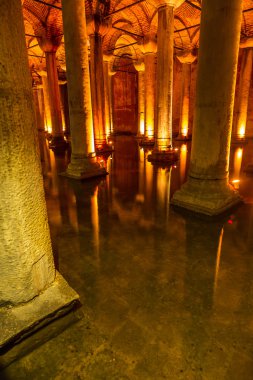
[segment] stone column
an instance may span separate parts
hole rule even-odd
[[[156,85],[155,87],[156,79],[156,56],[157,46],[154,35],[146,35],[143,46],[144,61],[145,71],[144,75],[145,107],[145,123],[144,138],[141,142],[142,145],[154,145],[155,127],[155,103]]]
[[[253,48],[252,47],[243,50],[242,64],[241,68],[239,86],[239,90],[238,97],[239,101],[238,108],[238,113],[236,118],[235,135],[233,136],[233,140],[240,141],[245,138],[245,134],[247,119],[248,103],[249,99],[249,95],[251,80],[252,71],[253,57]]]
[[[66,312],[71,303],[79,297],[55,270],[52,252],[43,185],[37,147],[37,132],[35,126],[35,119],[32,90],[26,50],[24,25],[20,0],[13,0],[9,2],[0,0],[0,10],[2,18],[0,25],[0,60],[1,64],[0,75],[0,132],[1,136],[0,153],[0,174],[1,178],[0,195],[1,199],[0,212],[0,271],[1,275],[0,288],[0,348],[26,335],[31,330],[35,330],[62,313]]]
[[[38,90],[38,99],[39,109],[42,125],[42,130],[45,131],[45,108],[44,103],[43,92],[42,85],[40,84],[37,86]]]
[[[52,149],[59,151],[66,149],[67,144],[64,138],[63,130],[62,125],[61,106],[60,99],[60,91],[58,81],[58,77],[56,57],[56,52],[61,43],[62,35],[56,35],[58,36],[51,35],[48,38],[48,31],[45,29],[38,28],[34,30],[40,47],[45,54],[46,61],[47,83],[48,96],[50,107],[51,118],[52,126],[52,138],[49,145]]]
[[[103,57],[103,61],[104,79],[104,83],[105,103],[105,125],[106,135],[107,139],[111,134],[112,130],[112,113],[111,106],[112,108],[111,95],[111,78],[110,71],[111,61],[113,57],[113,55],[108,55],[104,54]]]
[[[33,97],[35,109],[36,123],[36,124],[38,131],[43,131],[44,129],[44,125],[41,113],[39,102],[39,90],[36,85],[33,88]]]
[[[73,4],[67,0],[63,0],[62,5],[66,56],[67,75],[68,83],[68,94],[70,118],[71,142],[72,151],[71,156],[71,160],[65,175],[73,178],[80,179],[102,175],[106,175],[106,171],[97,163],[94,151],[94,140],[91,99],[88,54],[85,13],[85,4],[84,0],[76,0]]]
[[[70,127],[69,112],[68,97],[68,93],[67,80],[64,85],[63,83],[60,87],[61,104],[62,110],[62,118],[63,116],[65,126],[64,135],[68,138],[70,134]]]
[[[178,60],[182,63],[182,84],[181,105],[180,118],[179,135],[177,136],[177,140],[182,141],[189,140],[189,109],[190,103],[191,69],[191,64],[196,60],[196,56],[191,53],[185,53],[177,56]]]
[[[40,75],[42,79],[42,83],[44,102],[45,120],[45,127],[46,131],[50,134],[52,133],[52,122],[51,115],[50,104],[48,88],[47,74],[46,71],[41,70],[40,72],[39,70],[39,75]]]
[[[58,81],[58,75],[56,63],[56,51],[45,51],[47,71],[48,85],[48,89],[50,105],[52,125],[52,139],[49,146],[55,149],[66,149],[66,142],[64,139],[62,124],[61,106],[60,97],[60,93]]]
[[[172,108],[173,86],[173,64],[174,42],[174,8],[182,4],[184,0],[172,0],[164,1],[157,2],[158,12],[157,50],[157,90],[156,94],[157,98],[157,122],[155,140],[155,147],[152,153],[148,158],[151,161],[159,161],[171,163],[178,159],[178,156],[172,148]]]
[[[241,23],[242,5],[242,0],[202,0],[202,16],[201,23],[197,86],[191,157],[188,182],[175,194],[172,201],[173,204],[198,212],[210,215],[220,214],[241,201],[238,193],[228,184],[228,175],[230,144],[234,98]]]
[[[113,135],[114,133],[114,129],[113,112],[113,77],[116,73],[117,72],[113,69],[112,62],[109,67],[109,79],[108,77],[109,82],[108,84],[109,88],[109,92],[108,97],[109,95],[110,114],[110,123],[111,121],[110,130],[110,135]]]
[[[144,79],[145,71],[145,67],[144,62],[139,61],[141,62],[135,62],[134,65],[135,68],[138,72],[138,136],[144,136],[145,128],[145,86],[144,88],[145,83]]]
[[[106,30],[106,25],[103,24],[98,15],[94,15],[89,19],[87,24],[88,28],[88,32],[90,43],[90,71],[91,89],[92,103],[93,119],[94,129],[95,147],[97,152],[103,152],[109,149],[107,143],[105,121],[105,90],[104,79],[103,62],[102,41],[103,35]]]

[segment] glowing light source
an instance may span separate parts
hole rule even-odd
[[[187,137],[188,133],[188,126],[184,126],[183,128],[182,126],[181,132],[182,136],[183,136]]]
[[[239,128],[238,134],[240,138],[243,138],[245,135],[245,125],[243,124],[241,124]]]

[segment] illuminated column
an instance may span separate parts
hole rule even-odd
[[[113,114],[113,81],[112,77],[116,74],[116,72],[113,68],[112,63],[109,67],[109,79],[108,77],[109,83],[108,82],[109,88],[109,96],[110,114],[110,123],[111,121],[110,130],[110,134],[113,134],[114,132]]]
[[[63,91],[63,86],[68,82],[65,80],[58,80],[59,87],[60,93],[60,101],[61,111],[62,127],[64,133],[65,133],[66,127],[65,117],[64,106]]]
[[[144,141],[141,142],[145,144],[154,143],[155,127],[155,98],[156,88],[155,84],[156,76],[156,53],[157,47],[156,43],[153,38],[148,37],[144,44],[144,59],[145,71],[144,75],[145,87],[145,124]]]
[[[245,138],[245,132],[247,120],[248,103],[249,99],[249,95],[251,80],[252,71],[253,55],[253,48],[243,49],[243,54],[242,65],[240,74],[239,91],[238,97],[239,99],[238,114],[236,120],[236,133],[235,138],[240,140]]]
[[[71,146],[72,150],[70,163],[65,174],[66,176],[79,179],[97,176],[106,174],[105,169],[100,166],[96,161],[95,154],[91,100],[88,53],[85,13],[85,4],[84,0],[76,0],[73,4],[67,0],[63,0],[62,3],[65,44],[68,85],[68,92],[70,119],[71,141]]]
[[[174,8],[182,4],[184,0],[163,0],[157,2],[158,12],[157,50],[157,120],[155,140],[155,147],[153,153],[147,158],[151,161],[161,161],[172,162],[178,159],[178,156],[172,148],[172,108],[173,86],[173,64],[174,42]]]
[[[44,132],[45,130],[45,114],[44,105],[43,90],[41,84],[40,84],[37,86],[38,90],[38,101],[39,109],[41,120],[41,128]]]
[[[138,72],[138,133],[139,137],[144,135],[145,127],[145,86],[144,88],[145,82],[144,78],[145,72],[145,66],[143,62],[137,62],[133,64],[135,68]]]
[[[95,147],[97,151],[105,151],[109,148],[107,144],[106,134],[105,119],[105,91],[104,78],[103,63],[102,40],[102,34],[104,34],[106,30],[106,25],[102,24],[101,20],[96,15],[89,19],[87,24],[88,28],[88,33],[90,41],[90,71],[91,91],[92,101],[93,121],[94,127]]]
[[[63,133],[62,122],[61,108],[60,97],[60,91],[58,81],[58,76],[56,62],[56,51],[45,51],[47,70],[48,85],[48,89],[50,105],[52,125],[52,139],[50,143],[50,147],[56,149],[63,149],[66,147],[66,143],[64,139]]]
[[[38,94],[39,90],[36,85],[35,87],[34,85],[33,90],[33,96],[35,111],[36,120],[36,124],[38,131],[43,131],[43,121],[42,116],[40,111],[39,100],[39,96]]]
[[[190,53],[186,54],[180,55],[177,56],[178,60],[182,63],[182,86],[181,103],[180,122],[179,135],[177,136],[177,140],[185,140],[189,139],[189,116],[190,96],[191,74],[191,64],[196,60],[196,56],[195,56]]]
[[[104,79],[104,83],[105,103],[105,125],[106,135],[107,139],[110,135],[112,130],[112,113],[111,106],[112,108],[111,95],[111,80],[110,69],[111,61],[113,57],[113,55],[105,55],[104,53],[103,57],[103,61]]]
[[[179,191],[174,194],[173,200],[174,204],[194,211],[210,215],[219,214],[241,201],[238,194],[228,183],[228,175],[230,144],[234,98],[241,23],[242,5],[242,0],[202,0],[202,14],[200,36],[200,43],[194,126],[189,176],[188,180]]]
[[[0,209],[0,266],[1,270],[0,293],[0,348],[25,336],[31,331],[38,329],[58,316],[66,313],[78,296],[55,270],[51,244],[41,170],[37,148],[37,133],[35,129],[35,119],[31,83],[28,65],[23,18],[20,0],[13,0],[9,2],[0,0],[0,6],[2,19],[0,25],[0,60],[1,64],[0,77],[0,132],[1,136],[0,153],[1,164],[0,169],[1,182],[0,191],[1,202]]]
[[[49,133],[51,134],[52,132],[52,124],[51,115],[50,104],[48,88],[47,74],[46,71],[39,71],[39,75],[41,76],[42,80],[42,84],[44,100],[45,121],[45,130]]]

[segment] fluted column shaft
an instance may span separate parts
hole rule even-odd
[[[92,102],[93,118],[94,128],[95,144],[96,148],[101,149],[105,146],[106,142],[105,119],[105,104],[104,85],[103,64],[102,41],[102,37],[99,33],[95,33],[90,35],[90,63],[91,71],[90,75],[91,79],[91,88]]]
[[[173,85],[173,62],[174,40],[174,7],[167,5],[158,8],[157,56],[157,132],[155,138],[155,150],[162,151],[172,146],[172,107]]]
[[[239,97],[238,114],[236,120],[236,137],[244,138],[245,134],[247,119],[248,103],[249,99],[249,95],[251,80],[252,71],[253,57],[253,48],[243,49],[243,57],[241,71],[240,75],[239,90],[238,99]]]
[[[156,53],[149,52],[144,55],[145,72],[144,77],[145,75],[145,138],[154,139],[155,129],[155,98],[156,88],[155,84],[156,74]]]

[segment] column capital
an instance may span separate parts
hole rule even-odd
[[[139,45],[139,47],[141,51],[144,55],[149,54],[156,54],[157,52],[157,42],[155,33],[152,33],[144,35],[143,43]]]
[[[55,53],[58,49],[61,43],[62,37],[64,35],[52,36],[50,38],[46,36],[46,32],[43,31],[43,33],[38,33],[37,40],[39,45],[43,52],[48,53]]]
[[[193,51],[183,51],[177,54],[177,59],[183,64],[192,64],[197,58],[197,51],[195,50]]]
[[[253,37],[248,37],[250,38],[242,39],[240,42],[240,48],[252,48],[253,46]]]
[[[151,3],[157,8],[166,7],[170,7],[177,8],[186,0],[151,0]]]
[[[135,68],[138,72],[144,72],[145,70],[145,65],[143,61],[141,60],[139,60],[133,63]]]
[[[93,15],[91,15],[86,18],[87,34],[89,36],[91,36],[97,34],[102,36],[106,35],[111,26],[111,20],[110,18],[106,19],[102,19],[101,15],[95,14]]]

